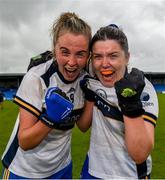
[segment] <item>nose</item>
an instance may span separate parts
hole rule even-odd
[[[73,55],[72,54],[69,58],[68,63],[70,67],[71,65],[71,67],[76,65],[77,64],[77,60],[75,56]]]
[[[110,64],[110,63],[107,57],[104,57],[102,63],[103,68],[105,68],[111,65]]]

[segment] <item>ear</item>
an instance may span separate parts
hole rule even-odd
[[[129,51],[126,55],[126,61],[128,65],[130,57],[130,52]]]
[[[53,56],[56,57],[55,51],[55,47],[53,47],[52,50]]]

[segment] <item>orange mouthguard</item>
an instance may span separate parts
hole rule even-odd
[[[114,72],[110,70],[106,70],[108,71],[102,71],[101,74],[106,75],[110,75]]]

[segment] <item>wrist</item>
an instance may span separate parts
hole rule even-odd
[[[86,95],[85,93],[85,99],[89,101],[90,102],[95,102],[95,98],[92,96]]]
[[[130,110],[125,110],[121,109],[123,114],[124,115],[131,118],[135,118],[143,115],[144,113],[144,109],[143,108],[139,108],[139,109],[132,110],[128,111]]]
[[[55,125],[54,124],[48,117],[47,114],[43,113],[45,114],[41,114],[39,118],[40,121],[50,128],[54,128]]]

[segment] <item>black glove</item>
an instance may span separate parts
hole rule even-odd
[[[124,78],[123,78],[115,83],[116,94],[117,94],[119,105],[123,114],[126,116],[131,117],[137,117],[143,114],[144,113],[144,109],[142,108],[142,104],[140,98],[142,92],[145,85],[143,72],[135,68],[133,68],[130,74],[125,74]]]
[[[80,86],[85,96],[85,98],[86,100],[94,102],[95,100],[95,92],[94,92],[88,88],[88,81],[90,81],[86,78],[84,78],[84,79],[80,81]]]

